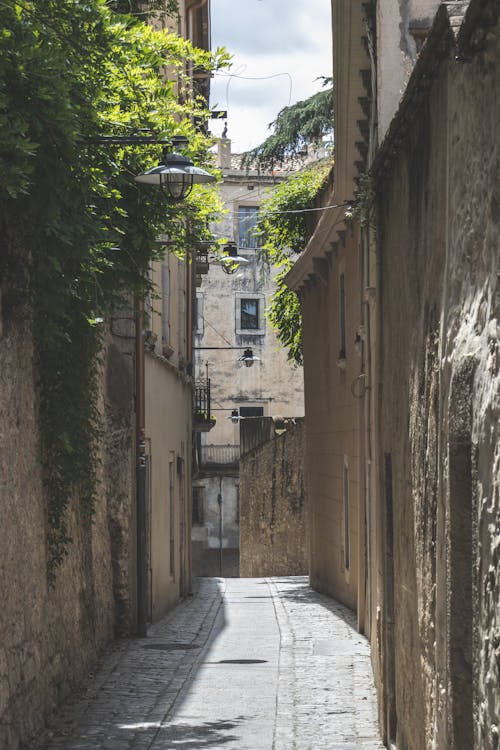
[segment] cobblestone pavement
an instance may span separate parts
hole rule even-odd
[[[354,615],[331,599],[313,592],[302,577],[260,579],[199,579],[197,593],[176,607],[169,616],[149,629],[148,638],[122,642],[106,657],[97,673],[69,700],[51,722],[47,734],[37,744],[47,750],[168,750],[205,748],[235,750],[384,750],[376,728],[376,705],[367,640],[356,632]]]

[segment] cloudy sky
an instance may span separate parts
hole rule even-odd
[[[228,136],[232,139],[232,152],[243,152],[261,143],[270,133],[268,125],[283,107],[304,99],[321,89],[321,81],[314,80],[320,75],[331,75],[331,41],[330,0],[211,0],[212,32],[212,49],[224,45],[233,56],[233,64],[229,73],[216,75],[211,84],[211,108],[228,110]],[[214,135],[221,135],[223,123],[212,122],[211,129]]]

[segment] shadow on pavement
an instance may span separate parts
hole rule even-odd
[[[244,717],[239,717],[234,721],[222,721],[206,722],[196,725],[191,725],[186,723],[172,724],[161,727],[154,741],[161,747],[166,742],[170,743],[167,747],[183,747],[188,746],[194,750],[198,748],[220,747],[228,743],[239,740],[238,736],[227,732],[230,730],[235,729]]]
[[[341,619],[352,629],[357,632],[357,622],[355,613],[346,606],[326,594],[320,593],[311,588],[308,582],[308,578],[304,576],[298,577],[275,577],[268,579],[273,582],[279,593],[280,598],[298,604],[317,605],[326,609],[337,617]]]

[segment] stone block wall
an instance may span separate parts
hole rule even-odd
[[[130,371],[131,358],[115,351],[118,362],[129,368],[121,393],[121,408],[117,403],[119,395],[115,377],[113,390],[108,371],[108,387],[103,385],[103,407],[105,411],[105,435],[100,489],[92,526],[80,517],[76,500],[71,501],[69,527],[73,542],[52,589],[48,586],[46,571],[46,504],[40,467],[33,345],[28,324],[17,313],[7,318],[3,314],[0,338],[0,586],[2,602],[0,610],[0,747],[4,750],[19,750],[42,728],[46,717],[88,671],[102,648],[117,633],[129,633],[134,619],[132,603],[134,599],[133,580],[129,563],[133,547],[131,499],[133,492]]]
[[[432,86],[411,113],[406,113],[407,126],[379,182],[380,334],[379,516],[382,632],[379,641],[383,724],[387,739],[408,750],[426,750],[430,747],[458,750],[498,750],[500,713],[500,626],[498,602],[500,589],[499,366],[500,170],[500,103],[490,93],[499,87],[500,24],[491,26],[481,47],[465,62],[457,62],[454,47],[440,66],[435,63]]]
[[[308,573],[308,543],[307,498],[303,475],[304,434],[305,430],[303,420],[287,421],[286,431],[275,435],[273,418],[253,418],[248,420],[249,436],[245,437],[246,421],[241,422],[241,450],[256,436],[272,433],[272,437],[265,442],[257,441],[257,446],[242,455],[240,461],[240,577],[293,575],[303,575]],[[256,422],[262,422],[260,429]]]

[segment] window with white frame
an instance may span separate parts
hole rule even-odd
[[[258,206],[246,206],[240,205],[237,210],[238,220],[238,247],[244,249],[254,249],[259,247],[259,238],[257,233],[258,219],[258,214],[259,210]]]
[[[236,318],[235,322],[236,334],[243,335],[265,335],[264,305],[264,295],[246,293],[242,293],[236,293]]]

